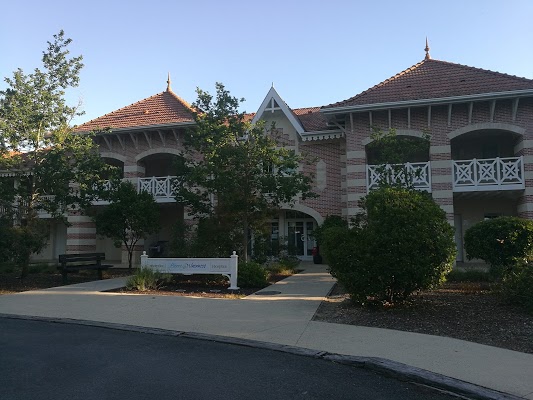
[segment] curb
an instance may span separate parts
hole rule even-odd
[[[0,318],[25,320],[79,325],[165,336],[181,337],[198,340],[205,340],[215,342],[282,352],[300,356],[310,357],[373,371],[398,380],[410,382],[431,387],[438,390],[445,391],[468,399],[485,400],[518,400],[523,398],[479,386],[453,378],[383,358],[373,357],[349,356],[287,345],[208,334],[163,329],[123,324],[84,320],[7,314],[0,313]]]

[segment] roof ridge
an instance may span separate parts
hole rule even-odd
[[[356,95],[345,100],[329,104],[322,107],[325,108],[357,99],[363,95],[373,91],[381,87],[387,83],[391,82],[408,73],[418,68],[428,61],[432,61],[432,59],[425,59],[420,62],[396,74],[389,78],[384,80],[377,84]]]
[[[77,125],[74,127],[80,127],[102,118],[115,114],[129,107],[131,107],[140,103],[148,100],[160,95],[164,94],[165,92],[164,91],[155,94],[146,98],[142,99],[113,111],[92,119],[83,123],[84,124]]]
[[[323,106],[313,106],[309,107],[298,107],[300,108],[290,109],[294,111],[308,110],[312,109],[316,109],[321,110],[319,109]]]
[[[190,110],[192,111],[190,112],[196,112],[195,108],[188,102],[175,93],[172,89],[162,92],[164,93],[166,92],[170,94],[183,105]]]
[[[464,64],[441,60],[435,59],[431,59],[426,61],[432,61],[451,65],[461,67],[467,69],[473,70],[480,71],[501,76],[507,76],[505,77],[515,78],[520,80],[524,80],[529,82],[533,81],[533,79],[505,73],[482,68],[471,66]]]

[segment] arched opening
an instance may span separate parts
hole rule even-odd
[[[114,158],[102,157],[102,159],[106,164],[114,167],[117,169],[119,176],[120,180],[124,178],[124,162],[120,160]],[[105,179],[109,179],[111,177],[106,175]]]
[[[452,174],[455,238],[458,250],[457,262],[467,262],[464,251],[464,232],[472,226],[481,221],[500,216],[516,216],[518,212],[518,204],[524,193],[524,169],[522,156],[517,154],[522,137],[518,132],[501,129],[488,128],[474,129],[470,131],[460,131],[451,138]]]
[[[367,144],[365,148],[367,160],[367,164],[373,165],[384,164],[392,164],[417,163],[429,161],[429,141],[420,137],[396,135],[398,136],[388,138],[385,140],[373,141]]]
[[[175,165],[176,161],[179,156],[173,154],[163,153],[158,153],[149,155],[139,160],[139,164],[145,168],[145,177],[157,177],[170,176],[174,175]]]
[[[138,189],[152,194],[158,202],[174,202],[174,195],[172,189],[172,182],[175,177],[175,173],[178,156],[179,155],[167,153],[156,153],[145,156],[137,162],[145,169],[145,177],[138,179]]]
[[[429,138],[422,136],[412,136],[395,135],[391,136],[385,136],[378,140],[371,141],[365,145],[365,149],[367,160],[367,169],[366,173],[367,189],[372,190],[384,184],[400,185],[405,186],[412,186],[420,190],[431,191],[430,154],[430,145]]]
[[[521,139],[521,136],[513,132],[493,129],[485,129],[468,132],[451,139],[451,151],[453,160],[484,159],[489,159],[498,157],[502,158],[515,157],[515,147]]]
[[[270,225],[268,249],[267,256],[276,257],[284,254],[297,257],[302,260],[312,260],[312,251],[316,244],[313,233],[318,224],[316,219],[309,214],[301,211],[291,209],[289,210],[280,210],[276,217],[271,220]]]

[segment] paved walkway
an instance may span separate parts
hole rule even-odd
[[[345,355],[378,357],[402,363],[495,390],[533,400],[533,355],[442,337],[390,330],[310,321],[320,303],[330,290],[334,282],[323,266],[304,264],[305,271],[277,283],[263,290],[282,292],[273,296],[252,295],[240,300],[104,293],[100,292],[122,286],[126,278],[120,278],[15,294],[0,296],[0,314],[7,314],[87,320],[217,335],[295,346]]]

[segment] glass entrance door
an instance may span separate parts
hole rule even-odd
[[[305,242],[304,225],[303,221],[288,221],[288,250],[289,254],[293,255],[300,256],[305,254]]]
[[[315,241],[312,235],[314,228],[314,221],[297,220],[299,221],[287,221],[287,235],[288,251],[290,255],[294,255],[303,258],[312,257],[312,250],[315,245]]]

